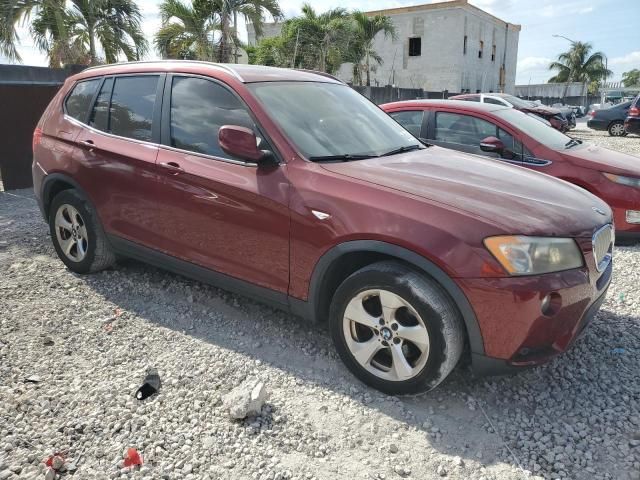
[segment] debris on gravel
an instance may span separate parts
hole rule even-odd
[[[600,312],[571,350],[546,365],[506,377],[476,378],[462,366],[436,390],[416,397],[390,397],[360,384],[341,364],[323,327],[307,324],[257,302],[132,261],[121,262],[115,269],[88,276],[73,275],[57,258],[31,192],[0,192],[0,443],[0,479],[44,479],[48,468],[42,460],[62,451],[68,471],[61,478],[98,479],[272,480],[377,479],[469,479],[473,480],[566,479],[638,480],[640,469],[640,245],[616,248],[613,282]],[[243,419],[231,419],[223,397],[241,386],[245,394],[254,390],[258,381],[269,388],[269,400]],[[161,393],[139,401],[134,397],[141,380],[134,374],[153,364],[162,374]],[[123,451],[134,446],[144,459],[142,466],[124,468]],[[638,138],[622,137],[616,140],[640,142]],[[30,376],[39,382],[25,382]]]
[[[267,390],[265,384],[257,379],[253,378],[244,381],[244,382],[222,397],[223,405],[228,412],[230,417],[234,419],[243,419],[251,415],[255,416],[260,415],[263,406],[267,396]]]

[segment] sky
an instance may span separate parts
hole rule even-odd
[[[553,37],[553,35],[563,35],[573,40],[591,42],[595,49],[604,52],[608,58],[608,67],[615,73],[608,81],[620,81],[623,72],[640,67],[640,31],[638,22],[640,15],[640,0],[468,0],[474,5],[506,21],[522,25],[519,42],[516,84],[544,83],[554,74],[548,70],[549,63],[561,52],[566,50],[570,45],[568,40]],[[373,10],[425,3],[434,3],[427,0],[312,0],[311,4],[319,11],[337,7],[352,9]],[[137,0],[144,16],[143,28],[147,38],[151,40],[160,23],[158,7],[161,0]],[[26,28],[21,28],[19,32],[21,40],[19,49],[25,65],[46,65],[46,57],[35,48]],[[303,0],[280,0],[280,4],[287,18],[299,14]],[[149,59],[157,58],[157,53],[153,51],[148,55]],[[0,63],[7,62],[0,57]]]

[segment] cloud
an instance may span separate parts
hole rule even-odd
[[[520,72],[536,70],[548,70],[548,65],[554,60],[544,57],[537,57],[531,56],[520,59],[517,64],[517,70]]]
[[[623,56],[610,58],[608,62],[609,67],[618,67],[618,69],[627,69],[640,68],[640,51],[633,51]]]

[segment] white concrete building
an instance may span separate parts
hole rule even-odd
[[[375,86],[393,85],[405,88],[422,88],[426,91],[473,92],[514,92],[519,34],[521,27],[504,21],[472,5],[466,0],[452,0],[443,2],[366,12],[371,16],[381,14],[391,17],[397,31],[396,41],[378,34],[374,42],[374,49],[383,59],[382,65],[375,65],[371,75],[371,84]],[[352,64],[344,64],[337,74],[344,81],[352,81]],[[265,27],[263,37],[275,36],[280,32],[280,24],[270,24]],[[255,35],[249,27],[249,43],[255,43]]]

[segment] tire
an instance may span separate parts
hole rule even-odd
[[[434,388],[448,376],[460,360],[465,342],[465,331],[462,318],[454,302],[438,283],[431,278],[394,261],[384,261],[367,266],[350,275],[337,289],[331,303],[329,325],[333,341],[341,358],[349,370],[364,383],[388,394],[412,394],[425,392]],[[425,344],[424,329],[427,334]]]
[[[89,201],[76,190],[64,190],[55,196],[51,203],[49,214],[49,223],[51,238],[58,256],[69,269],[80,274],[97,272],[112,266],[115,262],[115,256],[94,210]]]
[[[624,127],[624,123],[621,121],[615,121],[610,124],[608,128],[608,132],[610,136],[624,136],[625,132]]]

